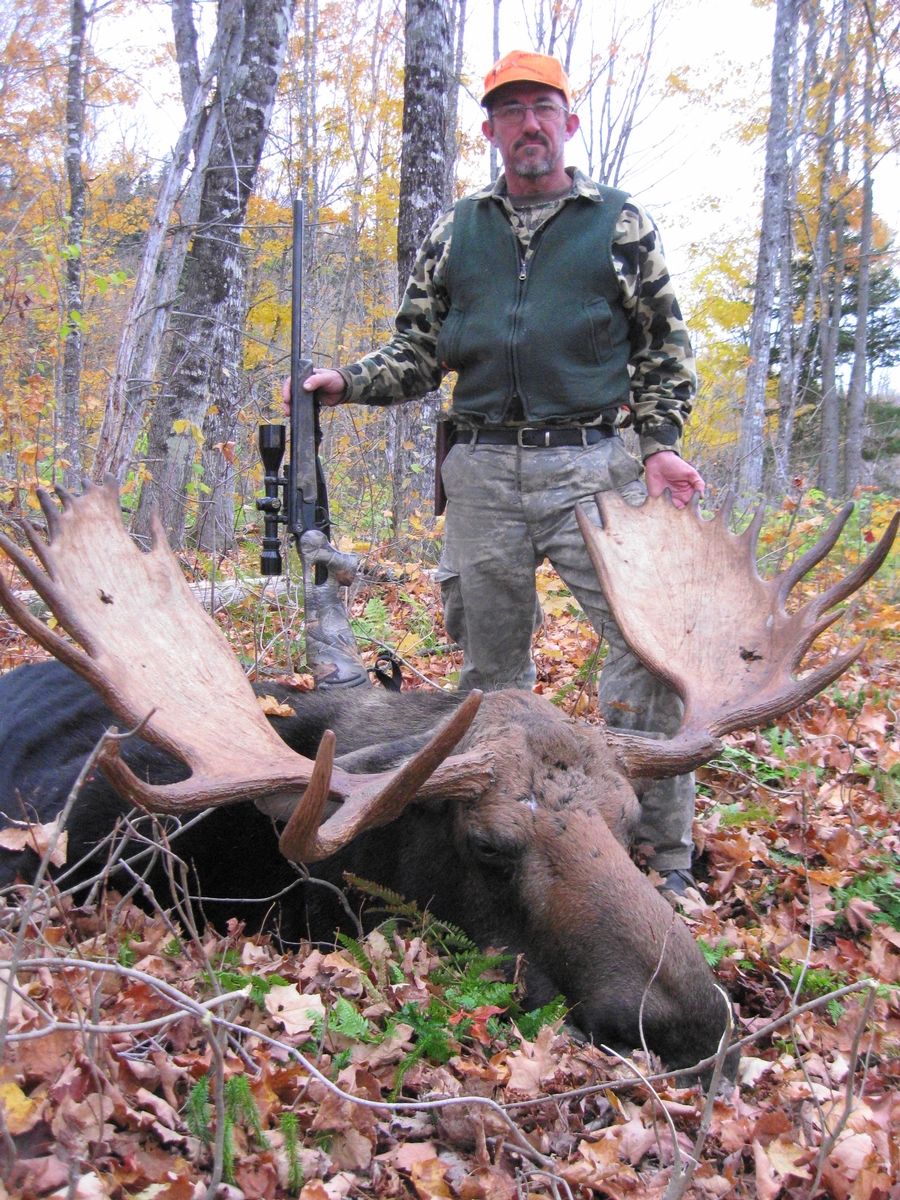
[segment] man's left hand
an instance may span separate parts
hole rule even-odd
[[[659,497],[667,487],[670,491],[673,503],[678,509],[686,506],[696,491],[702,497],[705,490],[705,482],[696,469],[672,451],[667,450],[658,452],[646,458],[644,465],[647,489],[651,497]]]

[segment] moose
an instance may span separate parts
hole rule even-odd
[[[33,556],[1,534],[0,547],[45,600],[70,641],[25,608],[0,570],[0,602],[13,619],[59,660],[21,667],[0,677],[0,805],[9,820],[49,822],[60,811],[92,747],[111,724],[137,728],[140,736],[103,745],[99,772],[84,784],[68,820],[68,862],[88,857],[133,805],[170,823],[171,845],[186,864],[206,920],[273,920],[284,942],[327,939],[349,919],[337,893],[347,870],[390,888],[465,930],[476,943],[526,957],[527,1003],[542,1004],[562,993],[584,1035],[620,1051],[645,1043],[672,1068],[687,1068],[715,1053],[727,1021],[726,1001],[686,926],[627,854],[641,781],[689,771],[715,755],[726,732],[770,721],[833,682],[862,653],[859,645],[796,679],[794,674],[815,638],[838,618],[833,609],[874,574],[891,549],[899,513],[867,560],[790,615],[784,606],[791,590],[834,546],[853,505],[843,511],[814,547],[771,581],[758,577],[755,550],[764,510],[740,536],[730,532],[728,503],[709,521],[694,504],[678,511],[666,495],[633,509],[614,493],[597,496],[602,528],[578,515],[591,558],[620,627],[637,655],[681,694],[686,712],[679,732],[669,740],[578,723],[530,692],[395,694],[375,688],[312,694],[263,684],[291,714],[266,717],[223,635],[194,598],[157,522],[149,554],[134,544],[123,524],[115,480],[74,495],[58,488],[62,509],[41,493],[50,541],[22,523]],[[0,855],[0,884],[28,877],[37,864],[32,852]],[[162,904],[170,894],[168,873],[158,863],[147,879]],[[312,865],[326,888],[304,880],[297,864]]]

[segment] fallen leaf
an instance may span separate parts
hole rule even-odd
[[[283,1025],[286,1033],[293,1034],[308,1032],[318,1019],[324,1019],[326,1011],[321,996],[317,993],[307,995],[300,993],[295,984],[281,986],[276,985],[271,988],[265,997],[265,1007],[275,1020]]]
[[[430,1200],[434,1197],[443,1198],[451,1198],[450,1188],[444,1180],[449,1167],[438,1158],[434,1157],[426,1160],[413,1163],[410,1169],[410,1176],[420,1200]]]
[[[265,715],[270,716],[290,717],[295,715],[294,709],[288,704],[278,701],[277,698],[269,694],[261,696],[257,696],[257,702]]]
[[[36,823],[27,825],[17,822],[0,831],[0,848],[16,851],[21,851],[30,848],[42,859],[46,853],[53,838],[57,834],[59,817],[47,824]],[[65,830],[59,837],[49,860],[52,865],[62,866],[66,863],[68,834]]]
[[[41,1117],[42,1102],[28,1097],[15,1082],[5,1082],[0,1085],[0,1101],[2,1105],[9,1133],[15,1136],[28,1132],[35,1127]]]

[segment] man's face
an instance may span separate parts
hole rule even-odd
[[[539,119],[530,108],[520,123],[502,121],[502,110],[510,104],[533,105],[546,102],[565,108],[565,100],[561,93],[552,88],[534,83],[513,83],[505,86],[492,98],[490,116],[482,125],[484,136],[499,150],[506,173],[525,179],[538,179],[561,171],[565,144],[574,134],[580,125],[577,115],[560,112],[553,120]]]

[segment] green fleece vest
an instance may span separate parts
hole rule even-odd
[[[451,247],[445,277],[452,306],[437,338],[437,361],[459,374],[453,397],[453,411],[460,416],[474,415],[491,424],[504,423],[517,396],[529,421],[540,422],[551,418],[592,419],[603,409],[629,403],[629,332],[611,252],[612,235],[627,192],[600,186],[600,200],[581,196],[571,199],[534,235],[532,257],[525,269],[524,250],[497,199],[465,197],[455,205]]]

